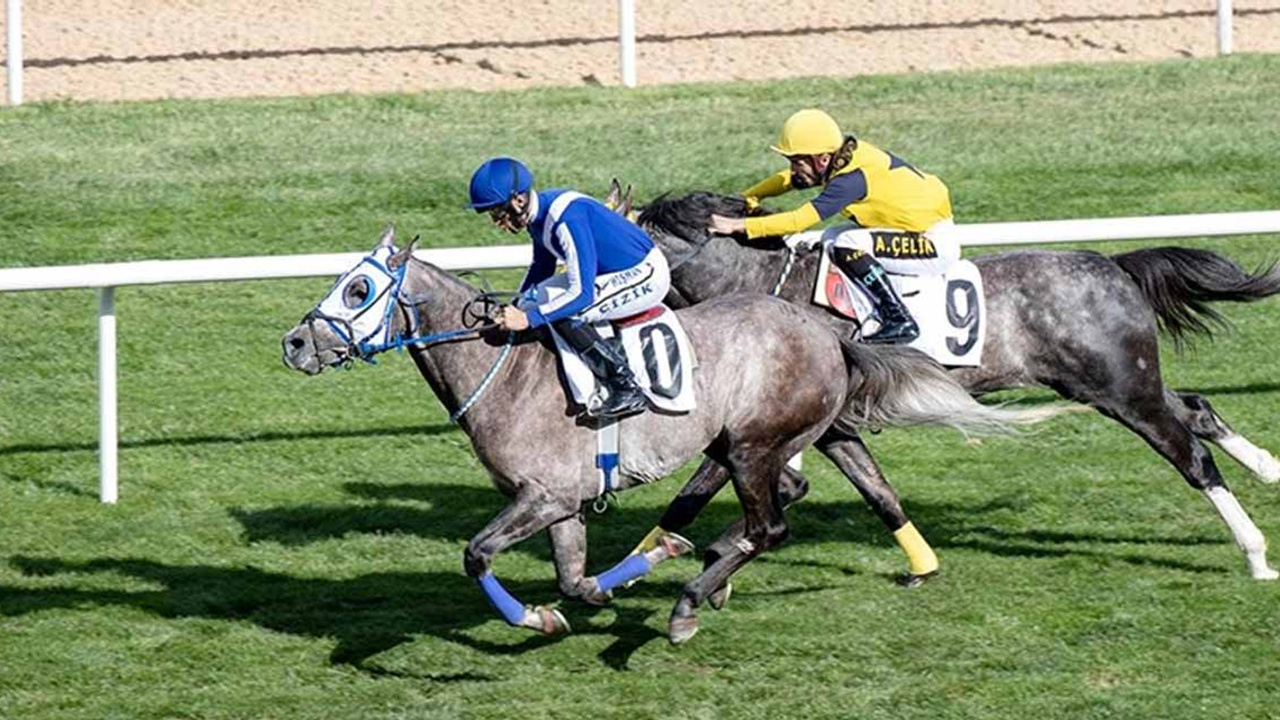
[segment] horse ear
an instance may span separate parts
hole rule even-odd
[[[634,221],[633,212],[633,186],[629,183],[624,194],[622,194],[622,198],[618,210],[619,213],[630,220]]]
[[[399,268],[403,264],[411,257],[420,239],[421,235],[415,235],[415,237],[403,248],[395,252],[387,261],[388,269],[394,270]]]
[[[377,245],[377,248],[390,247],[394,246],[395,230],[394,222],[392,222],[387,225],[382,234]]]
[[[604,203],[609,208],[615,210],[620,206],[623,200],[622,190],[619,182],[617,178],[612,178],[609,191]]]

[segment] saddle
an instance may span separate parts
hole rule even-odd
[[[661,304],[642,313],[611,322],[603,321],[593,325],[602,338],[619,338],[629,366],[653,408],[670,413],[686,413],[696,408],[696,398],[693,371],[697,363],[692,346],[676,313]],[[569,344],[551,329],[551,334],[555,342],[568,392],[575,402],[585,407],[597,391],[597,379]]]
[[[985,300],[981,274],[975,263],[960,259],[942,276],[889,275],[890,281],[920,327],[920,336],[908,345],[923,352],[945,366],[954,367],[975,367],[981,364],[986,328]],[[863,335],[872,333],[880,326],[872,303],[857,284],[849,280],[823,251],[814,288],[813,302],[857,323]]]

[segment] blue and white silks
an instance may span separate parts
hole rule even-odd
[[[564,280],[566,290],[525,309],[531,326],[536,327],[574,316],[581,316],[601,299],[597,297],[597,281],[601,276],[622,274],[621,280],[634,280],[633,285],[649,284],[648,292],[638,293],[647,302],[630,312],[638,312],[661,302],[669,284],[669,277],[651,278],[638,271],[633,279],[627,271],[640,268],[655,252],[660,254],[643,230],[594,199],[576,192],[555,189],[531,194],[532,216],[528,231],[533,242],[533,260],[520,287],[520,293],[525,294],[554,275],[557,261],[563,261],[566,268]]]

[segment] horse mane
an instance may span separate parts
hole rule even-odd
[[[697,238],[705,235],[712,214],[738,218],[768,213],[759,209],[750,211],[743,197],[722,195],[710,192],[700,191],[672,199],[669,192],[664,193],[642,209],[637,219],[637,224],[651,227],[681,238]]]

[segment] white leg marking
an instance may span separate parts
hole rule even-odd
[[[1217,441],[1219,446],[1263,481],[1267,483],[1274,483],[1280,480],[1280,462],[1269,452],[1255,445],[1242,436],[1234,433]]]
[[[1266,559],[1266,540],[1244,510],[1234,495],[1225,487],[1219,486],[1208,489],[1205,493],[1220,515],[1230,528],[1238,546],[1244,551],[1251,575],[1255,580],[1272,580],[1280,578],[1280,573],[1268,566]]]

